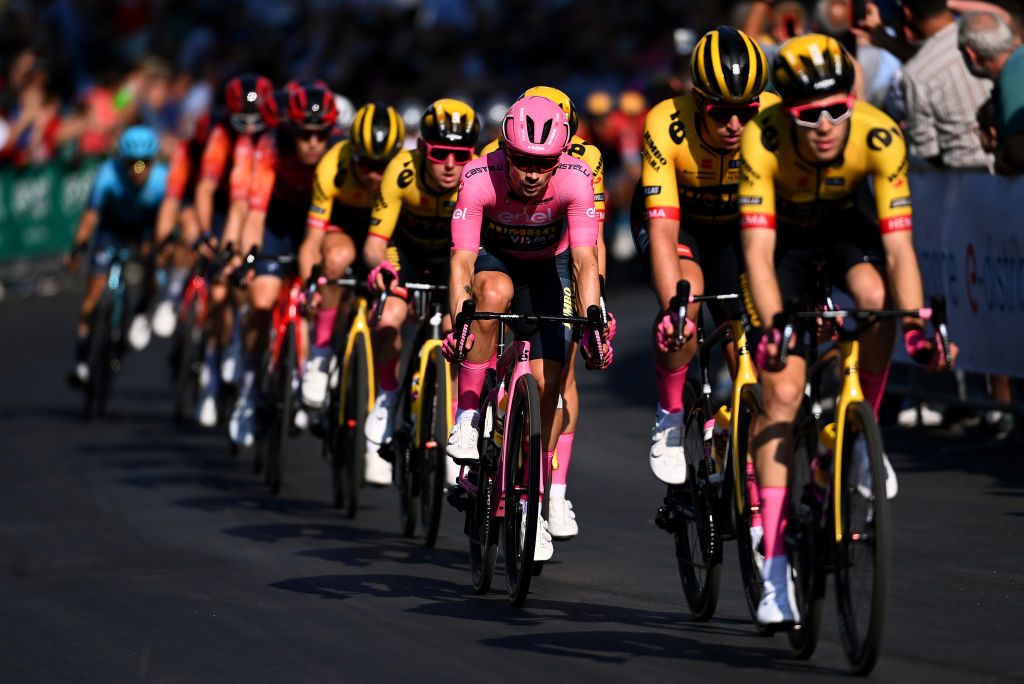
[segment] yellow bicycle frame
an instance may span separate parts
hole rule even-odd
[[[347,335],[343,358],[338,420],[339,424],[345,419],[347,390],[349,381],[349,362],[357,343],[364,346],[365,357],[367,361],[368,401],[367,412],[371,412],[375,401],[375,382],[373,356],[371,340],[371,331],[367,319],[368,299],[363,296],[358,296],[356,306],[356,311]]]
[[[836,440],[833,459],[833,509],[835,536],[836,543],[841,543],[843,535],[843,530],[841,518],[841,481],[843,444],[845,429],[845,419],[848,407],[856,402],[865,401],[859,377],[859,341],[854,340],[840,341],[839,346],[842,363],[843,380],[836,408]]]
[[[442,345],[442,340],[436,339],[430,339],[425,341],[420,350],[419,359],[418,377],[421,383],[426,374],[427,367],[435,350],[439,353]],[[451,409],[452,386],[451,379],[451,371],[449,363],[445,359],[444,364],[444,372],[446,387],[445,397],[448,404],[445,408],[446,424],[447,433],[451,431],[453,420]],[[413,400],[412,407],[413,415],[419,417],[421,413],[423,392],[421,388]],[[424,427],[418,419],[416,424],[415,445],[422,444],[422,431]]]
[[[747,454],[739,455],[739,432],[736,427],[740,413],[742,392],[745,387],[757,383],[757,377],[743,324],[740,320],[729,320],[731,333],[737,352],[737,369],[730,400],[731,408],[731,430],[730,435],[733,465],[737,513],[742,514],[746,493],[746,466]]]

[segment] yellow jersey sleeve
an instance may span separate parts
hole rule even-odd
[[[314,175],[312,200],[307,217],[307,229],[326,229],[330,221],[336,189],[334,184],[341,148],[345,144],[343,140],[330,148],[317,164]]]
[[[414,182],[414,174],[411,151],[405,150],[394,157],[388,164],[382,177],[380,189],[373,203],[368,233],[386,240],[390,240],[395,230],[402,207],[405,189]]]
[[[493,152],[498,150],[500,141],[500,138],[495,138],[482,148],[479,153],[477,157],[482,157]]]
[[[899,127],[884,113],[878,112],[880,120],[867,131],[865,142],[868,158],[868,168],[873,178],[874,192],[879,223],[879,229],[882,234],[912,229],[912,208],[908,174],[909,167],[905,140]]]
[[[641,183],[647,219],[659,218],[680,219],[680,205],[676,171],[676,156],[685,152],[685,126],[680,120],[675,99],[667,99],[655,106],[646,116],[643,135]]]
[[[776,229],[775,183],[778,161],[774,151],[778,148],[778,126],[776,120],[778,113],[778,104],[763,111],[745,126],[741,137],[738,199],[741,229]]]

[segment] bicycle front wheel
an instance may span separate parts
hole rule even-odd
[[[539,521],[541,460],[539,392],[535,378],[531,375],[523,375],[517,380],[514,398],[506,419],[504,458],[505,485],[504,552],[508,598],[513,605],[519,607],[525,602],[533,572],[535,547]]]
[[[84,419],[89,420],[105,414],[112,376],[111,364],[114,356],[112,346],[111,331],[113,311],[113,300],[109,294],[104,294],[99,303],[93,317],[88,357],[89,379],[85,388]]]
[[[747,476],[747,461],[751,458],[750,433],[754,418],[762,413],[763,404],[761,387],[757,385],[747,385],[742,391],[739,415],[734,417],[734,427],[737,431],[738,451],[732,456],[738,460],[741,480],[734,483],[742,502],[741,510],[737,511],[735,502],[730,502],[735,516],[735,531],[740,571],[744,592],[744,597],[754,625],[758,633],[764,634],[770,631],[758,623],[756,616],[757,610],[763,591],[763,580],[762,571],[764,560],[763,542],[755,546],[751,534],[752,522],[756,512],[752,505],[749,493],[751,484]]]
[[[369,411],[368,407],[369,385],[369,362],[362,339],[357,339],[349,356],[346,386],[341,389],[345,394],[345,411],[339,431],[339,444],[334,453],[335,493],[348,517],[355,518],[358,510],[359,493],[363,484],[366,443],[363,431]]]
[[[294,324],[289,324],[286,330],[285,339],[280,349],[280,354],[277,360],[276,382],[272,384],[275,396],[271,397],[272,422],[269,436],[266,480],[272,494],[278,494],[282,486],[284,467],[293,408],[297,361],[296,332]]]
[[[709,413],[706,404],[693,381],[687,383],[684,392],[684,405],[690,407],[687,413],[684,450],[687,455],[687,483],[669,487],[668,501],[678,507],[680,515],[674,535],[677,564],[685,599],[695,619],[699,621],[709,620],[714,614],[719,596],[721,575],[722,551],[713,510],[712,487],[708,479],[713,470],[709,457],[710,444],[705,439],[705,426]]]
[[[434,347],[430,354],[430,359],[420,386],[421,390],[420,414],[418,418],[420,441],[416,448],[420,467],[420,514],[424,535],[424,546],[430,548],[435,545],[440,523],[446,476],[446,447],[448,432],[448,417],[451,409],[448,394],[448,371],[439,347]]]
[[[175,422],[183,422],[194,414],[198,393],[198,380],[203,359],[202,331],[197,322],[196,302],[188,310],[186,319],[178,325],[175,334],[173,357],[176,361],[176,397],[174,413]]]
[[[493,469],[495,446],[491,433],[494,426],[495,407],[493,402],[486,400],[480,411],[481,419],[478,442],[479,463],[468,468],[468,476],[477,488],[476,495],[470,498],[470,505],[466,512],[466,533],[469,539],[470,570],[475,594],[485,594],[490,590],[496,563],[498,536],[500,528],[497,518],[492,516],[496,492],[495,473]],[[488,370],[481,395],[488,398],[496,382],[495,370]]]
[[[855,402],[848,407],[845,415],[839,495],[841,535],[834,547],[835,584],[841,641],[852,670],[858,674],[866,674],[873,669],[880,651],[886,608],[886,598],[891,552],[891,543],[888,500],[886,494],[882,436],[871,408],[866,402]]]

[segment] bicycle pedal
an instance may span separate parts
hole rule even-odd
[[[462,466],[474,466],[480,464],[480,459],[464,458],[454,458],[447,456],[449,458],[457,465]]]
[[[679,514],[676,506],[666,505],[659,508],[655,517],[655,524],[661,529],[671,534],[677,533],[679,526]]]
[[[468,493],[461,485],[457,484],[449,489],[446,497],[449,504],[461,513],[467,512],[469,505],[469,498]]]

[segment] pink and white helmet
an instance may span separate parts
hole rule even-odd
[[[506,150],[523,155],[545,157],[556,157],[565,151],[571,138],[571,134],[567,116],[559,106],[547,98],[538,96],[528,96],[517,101],[507,110],[502,128],[502,136]]]

